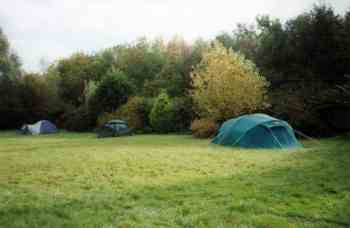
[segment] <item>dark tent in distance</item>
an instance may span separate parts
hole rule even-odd
[[[30,125],[23,125],[20,131],[23,134],[30,134],[34,135],[41,134],[47,134],[54,133],[58,132],[58,130],[54,124],[47,120],[41,120],[34,124]]]
[[[217,135],[211,143],[228,146],[234,146],[248,148],[279,149],[284,149],[301,148],[302,146],[298,141],[291,126],[286,122],[272,117],[265,114],[252,114],[248,115],[244,115],[240,117],[226,121],[222,125]]]
[[[97,134],[98,138],[109,137],[114,137],[130,135],[132,134],[132,129],[130,129],[127,122],[122,120],[111,120],[104,124],[101,128],[97,129]]]

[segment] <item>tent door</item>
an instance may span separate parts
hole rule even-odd
[[[271,127],[271,131],[276,138],[279,142],[282,147],[288,147],[293,143],[290,140],[290,136],[285,128],[281,126]]]

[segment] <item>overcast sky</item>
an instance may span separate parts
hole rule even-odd
[[[177,34],[190,41],[198,37],[211,38],[221,31],[231,31],[237,22],[252,23],[257,15],[266,14],[285,20],[309,9],[317,0],[245,0],[239,1],[227,0],[114,0],[0,0],[1,4],[0,11],[0,25],[9,39],[12,47],[20,57],[23,63],[23,68],[28,71],[35,71],[40,69],[40,60],[45,59],[52,61],[61,57],[65,57],[77,51],[92,52],[121,43],[134,40],[139,37],[144,36],[151,38],[161,36],[167,39]],[[322,1],[331,4],[337,11],[343,13],[350,5],[350,0],[328,0]]]

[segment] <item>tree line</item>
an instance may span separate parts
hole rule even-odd
[[[218,124],[232,117],[251,112],[265,112],[288,121],[295,127],[313,135],[329,134],[339,132],[329,121],[329,109],[336,107],[347,108],[350,104],[349,80],[350,70],[350,10],[341,15],[336,13],[330,5],[316,5],[311,9],[283,23],[278,19],[267,16],[258,16],[254,24],[238,24],[233,31],[219,34],[212,40],[199,39],[191,43],[178,36],[167,42],[161,39],[149,40],[141,38],[131,43],[119,45],[93,53],[76,53],[69,57],[57,60],[42,73],[27,73],[22,71],[19,57],[11,51],[10,45],[4,33],[0,29],[0,129],[18,128],[25,123],[30,123],[42,119],[48,119],[54,122],[60,127],[75,131],[89,131],[110,119],[117,118],[128,120],[129,124],[140,132],[184,132],[190,130],[191,122],[195,125],[192,129],[201,129],[205,136],[214,132]]]

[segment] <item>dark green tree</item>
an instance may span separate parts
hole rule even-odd
[[[115,61],[113,67],[115,70],[118,69],[124,72],[128,77],[130,81],[134,84],[137,89],[138,94],[144,94],[144,83],[147,81],[152,81],[161,70],[165,62],[165,58],[164,57],[161,49],[157,48],[153,48],[152,45],[145,39],[143,38],[138,40],[135,44],[131,45],[120,45],[114,48],[113,54],[115,57]]]
[[[92,99],[95,105],[97,105],[100,112],[112,112],[118,109],[121,105],[126,103],[129,97],[135,93],[135,87],[129,79],[126,74],[121,71],[112,71],[102,78],[102,79],[98,86]]]
[[[56,83],[58,93],[62,100],[66,103],[77,107],[83,104],[87,104],[87,97],[89,93],[89,85],[91,81],[99,81],[105,73],[102,60],[99,59],[95,56],[88,55],[83,53],[77,53],[68,58],[59,60],[58,62],[53,65],[49,67],[48,73],[48,77]]]
[[[266,77],[273,85],[276,80],[278,82],[285,79],[283,74],[284,70],[289,68],[287,57],[287,35],[283,28],[282,23],[277,19],[272,19],[268,16],[261,16],[257,17],[257,21],[259,33],[259,47],[258,45],[255,61],[257,65],[263,72]]]
[[[331,7],[324,5],[315,5],[311,11],[303,14],[294,19],[290,20],[286,23],[286,31],[288,35],[288,40],[287,44],[288,50],[288,63],[292,65],[293,69],[292,73],[296,74],[304,79],[311,80],[320,80],[327,83],[333,84],[342,83],[346,67],[343,65],[348,64],[344,60],[350,55],[347,51],[343,41],[344,37],[344,33],[341,16],[336,14]]]
[[[20,69],[20,62],[18,56],[10,50],[10,45],[6,37],[1,28],[0,29],[0,114],[1,118],[0,123],[0,129],[5,128],[16,127],[20,124],[21,114],[25,111],[20,107],[21,100],[19,94],[19,85],[18,80],[21,74]]]
[[[147,81],[144,86],[145,86],[145,95],[152,96],[157,96],[163,89],[167,90],[168,95],[172,97],[187,96],[188,92],[191,87],[191,80],[190,74],[194,66],[198,64],[202,57],[203,50],[207,49],[209,45],[207,42],[200,40],[196,40],[192,46],[188,44],[180,37],[174,37],[169,44],[167,44],[163,51],[165,60],[164,64],[160,71],[153,80]]]
[[[222,33],[214,38],[217,40],[221,43],[227,48],[231,48],[235,51],[245,55],[245,57],[253,61],[255,61],[257,56],[258,40],[258,36],[257,31],[254,25],[250,25],[242,24],[239,23],[235,29],[236,30],[233,30],[232,34],[226,33],[227,32]]]

